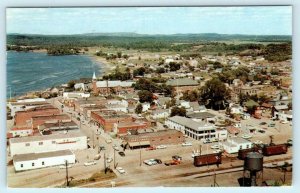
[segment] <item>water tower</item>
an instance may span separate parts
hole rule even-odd
[[[263,169],[263,155],[257,152],[252,152],[248,153],[244,162],[244,171],[246,171],[246,170],[250,172],[251,186],[257,186],[256,181],[256,176],[257,172],[261,172]]]

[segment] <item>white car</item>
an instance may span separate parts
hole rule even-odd
[[[144,160],[144,162],[145,164],[150,166],[158,164],[157,163],[154,159],[150,159],[148,160]]]
[[[66,165],[62,165],[58,167],[60,168],[58,169],[66,169]],[[72,166],[73,165],[68,165],[67,168],[71,168]]]
[[[116,169],[120,174],[124,174],[125,172],[125,170],[121,167],[116,167]]]
[[[182,143],[183,148],[185,146],[192,146],[192,143],[190,142],[184,142],[186,143]]]
[[[220,145],[216,144],[209,147],[212,149],[219,149],[220,147]]]
[[[287,121],[281,121],[282,124],[286,124],[290,122]]]
[[[168,147],[165,145],[160,145],[155,148],[157,149],[166,149]]]
[[[85,162],[84,165],[85,166],[87,166],[96,165],[96,161],[87,161],[89,162]]]
[[[106,162],[109,163],[113,161],[114,160],[110,157],[108,157],[107,159],[106,157]]]

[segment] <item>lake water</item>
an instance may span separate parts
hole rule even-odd
[[[7,92],[6,96],[9,97],[11,92],[11,96],[19,96],[25,94],[26,92],[40,90],[48,88],[66,83],[71,80],[76,79],[83,78],[92,78],[93,71],[100,73],[102,68],[94,61],[89,56],[83,55],[50,56],[45,53],[27,52],[20,52],[8,51],[7,54]]]

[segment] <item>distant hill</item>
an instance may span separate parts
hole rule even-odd
[[[286,35],[251,35],[229,34],[206,33],[196,34],[181,34],[161,35],[163,34],[152,35],[132,33],[121,33],[88,33],[84,34],[64,35],[50,35],[28,34],[7,34],[7,44],[20,45],[37,45],[41,46],[45,45],[62,44],[72,44],[74,42],[83,43],[88,46],[92,46],[96,44],[114,43],[127,42],[150,41],[156,41],[172,43],[176,42],[189,43],[201,42],[210,41],[246,41],[269,42],[280,42],[291,41],[293,37]]]

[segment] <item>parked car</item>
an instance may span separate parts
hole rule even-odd
[[[107,159],[106,157],[106,162],[109,163],[110,163],[114,160],[110,157],[108,157]]]
[[[166,149],[168,147],[165,145],[160,145],[155,148],[157,149]]]
[[[125,153],[123,152],[119,152],[119,155],[123,157],[125,156]]]
[[[119,147],[115,145],[114,147],[113,145],[113,149],[117,151],[119,151]]]
[[[182,157],[177,155],[175,155],[173,156],[172,157],[173,160],[181,161],[182,159]]]
[[[266,125],[268,123],[264,122],[261,122],[260,125]]]
[[[162,161],[159,159],[154,159],[158,164],[162,164]]]
[[[58,169],[66,169],[66,165],[62,165],[58,167],[60,168]],[[72,166],[73,165],[68,165],[67,168],[71,168]]]
[[[192,143],[190,142],[186,142],[182,143],[182,145],[183,147],[188,146],[192,146]]]
[[[280,121],[280,123],[285,124],[290,123],[287,121]]]
[[[84,165],[85,166],[87,166],[96,165],[96,161],[87,161],[89,162],[85,162]]]
[[[268,124],[268,127],[275,127],[275,123],[273,122],[272,122]]]
[[[292,139],[288,139],[287,142],[288,146],[292,146],[293,144],[293,140]]]
[[[107,144],[108,142],[108,144],[112,142],[112,140],[111,139],[107,139],[106,142]]]
[[[156,147],[152,146],[151,146],[145,149],[147,150],[145,151],[156,150]]]
[[[205,139],[203,142],[204,144],[211,143],[213,142],[209,139]]]
[[[120,174],[124,174],[125,172],[125,170],[121,167],[116,167],[116,169]]]
[[[155,160],[156,159],[151,159],[147,160],[144,160],[144,163],[149,166],[155,165],[158,164]]]

